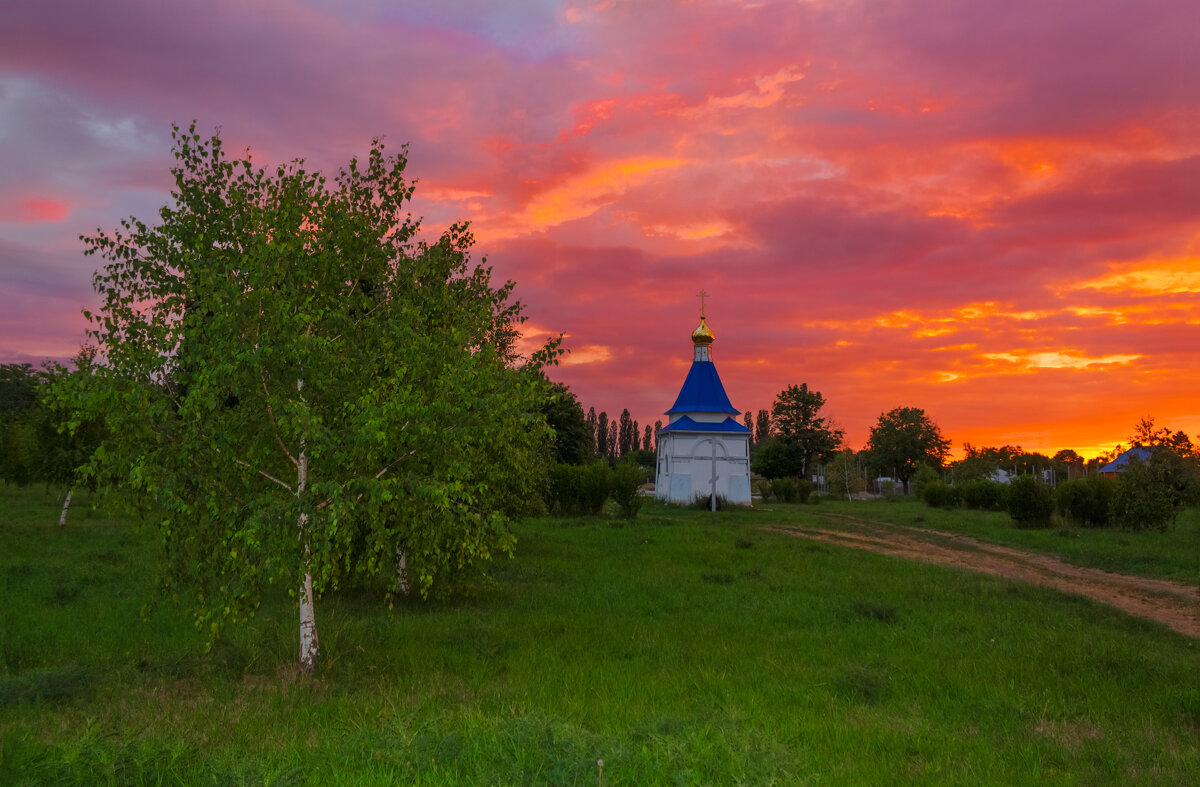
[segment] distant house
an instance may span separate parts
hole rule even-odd
[[[1139,461],[1144,462],[1150,459],[1152,453],[1151,449],[1141,446],[1134,446],[1118,456],[1112,461],[1100,468],[1099,472],[1102,477],[1114,479],[1127,470],[1131,459],[1135,458]]]

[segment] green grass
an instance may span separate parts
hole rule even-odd
[[[152,586],[150,534],[126,523],[75,513],[65,532],[58,531],[54,496],[0,491],[0,784],[597,784],[602,759],[604,784],[1184,784],[1200,772],[1200,649],[1195,641],[1096,604],[1043,589],[762,532],[758,527],[803,509],[712,514],[648,505],[635,523],[597,519],[539,520],[520,524],[517,558],[493,565],[494,583],[449,603],[408,605],[389,615],[370,594],[345,593],[319,600],[318,621],[327,663],[313,681],[295,675],[295,613],[283,598],[268,599],[258,617],[206,655],[185,611],[164,603],[145,623],[137,615]]]
[[[1120,573],[1179,581],[1195,585],[1200,577],[1200,509],[1189,509],[1182,512],[1177,523],[1165,532],[1063,527],[1030,530],[1016,528],[1007,513],[932,508],[919,501],[900,499],[881,499],[866,501],[824,501],[818,506],[765,506],[782,512],[785,517],[809,517],[823,513],[848,515],[896,524],[964,534],[986,542],[1026,549],[1052,555],[1070,563]]]

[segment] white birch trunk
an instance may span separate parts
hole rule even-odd
[[[315,618],[315,610],[312,587],[312,576],[310,570],[306,570],[301,584],[299,601],[300,667],[306,674],[312,674],[316,669],[320,653]],[[297,465],[298,474],[296,491],[298,504],[301,500],[306,486],[308,465],[304,438],[300,442],[300,449]],[[306,565],[310,554],[307,513],[301,512],[298,517],[299,536],[303,543]],[[298,392],[302,389],[303,379],[297,381]]]
[[[72,496],[73,488],[68,490],[61,512],[59,523],[59,528],[65,528],[66,519]]]
[[[406,555],[402,549],[397,548],[396,553],[397,557],[397,561],[396,565],[398,589],[402,595],[407,596],[410,594],[410,585],[407,574]]]

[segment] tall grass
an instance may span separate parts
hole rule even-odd
[[[516,558],[493,566],[494,583],[447,602],[404,606],[390,616],[371,595],[346,593],[322,599],[317,609],[327,661],[318,679],[303,680],[293,671],[295,619],[284,597],[269,599],[257,619],[205,656],[183,609],[163,604],[144,623],[136,615],[151,586],[146,567],[154,557],[148,535],[123,522],[80,517],[58,533],[51,499],[45,511],[0,520],[0,568],[3,608],[0,647],[0,783],[531,784],[597,784],[602,759],[604,784],[892,784],[900,782],[1026,784],[1183,784],[1200,771],[1200,692],[1196,643],[1152,624],[1051,591],[771,534],[757,529],[786,511],[711,513],[647,505],[636,523],[590,518],[536,520],[521,524]]]

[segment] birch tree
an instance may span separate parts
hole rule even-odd
[[[353,159],[330,181],[298,160],[267,171],[244,158],[228,159],[219,136],[203,140],[193,126],[174,129],[175,187],[155,226],[130,217],[119,230],[82,237],[87,253],[107,260],[93,281],[103,303],[98,314],[87,314],[96,359],[61,396],[79,413],[102,416],[109,428],[89,470],[134,511],[153,519],[161,536],[163,586],[194,589],[196,621],[215,638],[226,623],[254,614],[267,584],[284,583],[295,597],[299,615],[300,667],[311,673],[320,655],[314,599],[343,582],[369,580],[426,594],[446,575],[512,549],[509,519],[520,510],[543,469],[547,429],[538,411],[544,384],[539,368],[558,357],[556,339],[525,360],[513,348],[522,306],[511,300],[513,283],[493,287],[489,269],[468,260],[472,238],[465,224],[452,226],[434,243],[416,241],[419,225],[405,210],[415,187],[404,178],[405,154],[388,155],[376,139],[365,162]]]

